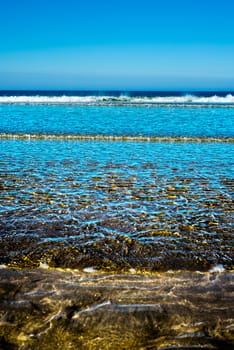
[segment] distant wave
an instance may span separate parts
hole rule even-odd
[[[219,142],[234,143],[234,138],[230,137],[223,138],[221,137],[199,137],[193,136],[189,137],[177,136],[146,136],[116,135],[94,135],[72,134],[41,134],[7,133],[0,133],[0,139],[7,140],[13,139],[14,140],[20,140],[37,141],[41,140],[68,141],[117,141],[122,142],[126,141],[135,142],[185,142],[194,142],[198,143],[207,142]]]
[[[216,95],[210,96],[197,96],[193,95],[175,96],[155,96],[151,97],[143,96],[129,96],[125,95],[117,96],[70,96],[66,95],[60,96],[44,96],[40,95],[30,96],[25,95],[19,96],[0,96],[0,104],[29,104],[62,105],[93,105],[95,106],[102,105],[100,106],[125,105],[186,105],[190,106],[192,105],[221,105],[234,106],[234,95],[230,94],[225,95],[227,96],[220,96]]]

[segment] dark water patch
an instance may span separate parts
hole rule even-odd
[[[78,269],[82,269],[91,266],[96,269],[110,271],[125,271],[131,268],[142,270],[155,271],[162,271],[184,269],[207,271],[213,266],[217,264],[221,264],[227,269],[233,269],[233,248],[232,250],[233,238],[229,232],[219,233],[219,238],[217,239],[207,233],[198,235],[197,231],[192,233],[183,227],[183,232],[179,233],[175,233],[168,231],[154,231],[149,233],[150,239],[140,237],[137,239],[125,234],[101,232],[90,226],[82,229],[77,229],[73,232],[61,231],[58,230],[59,224],[56,224],[55,230],[38,234],[2,234],[1,240],[0,257],[0,262],[16,268],[33,268],[37,267],[42,263],[46,263],[52,267],[60,267]]]
[[[0,292],[1,316],[0,341],[2,347],[6,346],[25,349],[78,349],[169,349],[177,348],[184,349],[232,349],[234,345],[233,310],[232,304],[233,294],[233,273],[210,273],[170,272],[162,274],[111,274],[66,272],[37,269],[24,271],[1,269]]]

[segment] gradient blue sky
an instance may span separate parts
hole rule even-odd
[[[0,89],[117,89],[194,90],[203,89],[213,90],[217,89],[234,90],[234,0],[85,0],[0,0]]]

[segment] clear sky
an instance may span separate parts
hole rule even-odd
[[[143,89],[168,90],[177,89],[234,90],[234,0],[0,0],[0,89]]]

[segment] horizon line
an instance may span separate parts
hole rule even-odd
[[[20,91],[52,91],[83,92],[126,92],[179,92],[185,92],[183,93],[190,92],[233,92],[234,94],[234,87],[232,88],[226,88],[228,89],[220,88],[213,89],[203,88],[194,88],[188,89],[190,88],[180,89],[170,89],[172,88],[160,89],[144,88],[138,89],[134,88],[134,89],[125,88],[119,89],[121,88],[66,88],[9,88],[0,88],[0,92],[5,91],[3,92]]]

